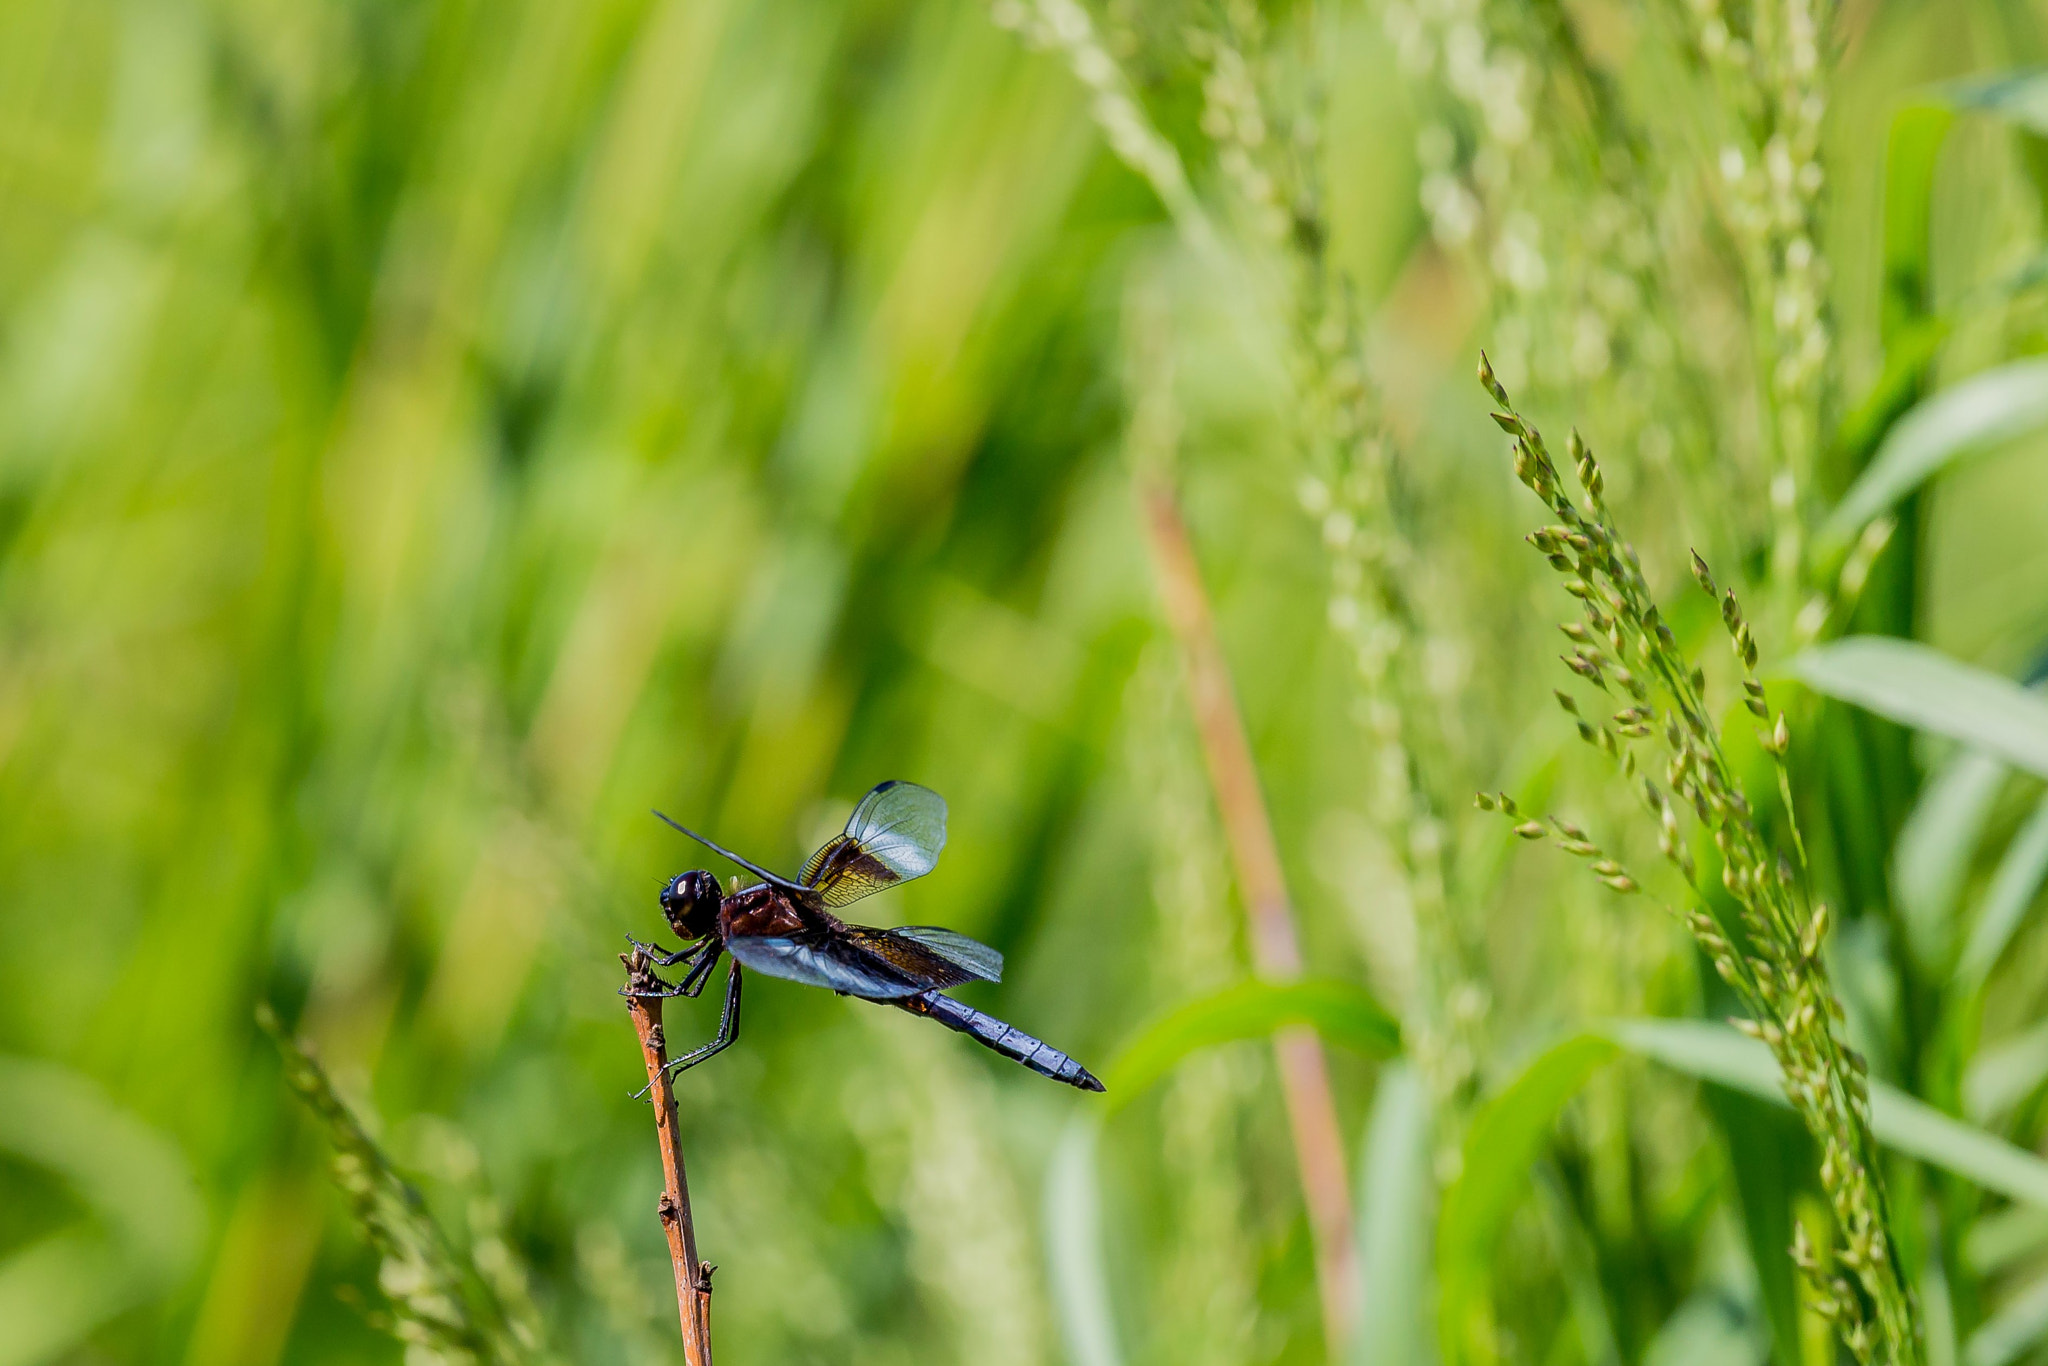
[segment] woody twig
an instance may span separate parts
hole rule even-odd
[[[668,1241],[674,1270],[686,1366],[712,1366],[709,1320],[712,1265],[698,1259],[684,1160],[677,1128],[677,1110],[669,1074],[662,1021],[663,1001],[660,995],[644,994],[665,991],[665,985],[654,974],[644,951],[636,947],[630,955],[620,955],[627,969],[627,997],[630,1015],[638,1036],[649,1079],[649,1098],[654,1108],[665,1186],[657,1208]]]

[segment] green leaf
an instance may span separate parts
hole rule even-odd
[[[1956,1174],[1978,1186],[2030,1204],[2048,1206],[2048,1163],[1992,1134],[1946,1114],[1889,1085],[1870,1081],[1872,1124],[1877,1139],[1887,1147]],[[1624,1047],[1684,1072],[1786,1105],[1777,1066],[1766,1046],[1725,1026],[1693,1020],[1626,1020],[1605,1024],[1601,1032]]]
[[[1528,1186],[1527,1171],[1540,1154],[1561,1111],[1598,1069],[1624,1049],[1690,1075],[1788,1108],[1776,1062],[1765,1045],[1726,1026],[1699,1020],[1628,1019],[1605,1022],[1597,1032],[1573,1036],[1545,1051],[1481,1108],[1468,1131],[1461,1174],[1444,1194],[1437,1226],[1439,1340],[1447,1358],[1454,1363],[1468,1356],[1468,1345],[1484,1335],[1490,1262],[1501,1228]],[[2017,1201],[2048,1208],[2048,1162],[1880,1082],[1870,1082],[1873,1131],[1879,1143]]]
[[[1360,1317],[1351,1355],[1352,1366],[1428,1366],[1431,1355],[1426,1314],[1432,1182],[1430,1139],[1432,1117],[1427,1089],[1411,1065],[1397,1062],[1386,1067],[1379,1080],[1363,1148],[1359,1184],[1359,1244],[1363,1286]]]
[[[2009,772],[2001,760],[1972,748],[1955,753],[1923,787],[1920,797],[1897,838],[1894,856],[1894,884],[1907,943],[1922,970],[1932,977],[1946,970],[1952,961],[1959,895],[1992,808]]]
[[[1964,1241],[1963,1253],[1971,1270],[1982,1276],[1998,1275],[2035,1256],[2048,1242],[2048,1210],[2015,1206],[1985,1216],[1975,1221]]]
[[[2048,1276],[2037,1279],[2009,1300],[1971,1335],[1964,1347],[1963,1366],[2004,1366],[2020,1357],[2048,1331]]]
[[[1745,1242],[1756,1278],[1763,1316],[1769,1328],[1774,1362],[1798,1364],[1802,1359],[1800,1343],[1800,1294],[1795,1267],[1785,1253],[1792,1243],[1794,1201],[1799,1192],[1810,1184],[1817,1165],[1816,1150],[1803,1124],[1783,1106],[1721,1085],[1701,1086],[1700,1101],[1720,1129],[1726,1148]]]
[[[1449,1360],[1460,1360],[1485,1311],[1491,1254],[1501,1228],[1528,1185],[1527,1172],[1540,1154],[1562,1109],[1594,1073],[1618,1053],[1614,1042],[1597,1034],[1572,1036],[1544,1052],[1480,1109],[1467,1133],[1460,1175],[1444,1194],[1437,1227],[1437,1255],[1440,1343]]]
[[[1981,1187],[2031,1205],[2048,1207],[2048,1162],[1992,1134],[1939,1111],[1921,1101],[1882,1083],[1871,1083],[1873,1128],[1884,1145],[1949,1171]]]
[[[1952,330],[1952,325],[1944,318],[1918,317],[1900,325],[1887,342],[1883,369],[1868,391],[1842,419],[1836,438],[1838,445],[1851,456],[1852,469],[1863,469],[1891,426],[1911,408],[1919,394],[1928,369]],[[2014,277],[2014,288],[2024,287],[2026,282]],[[1833,541],[1827,549],[1847,549]]]
[[[2016,1035],[1979,1049],[1969,1062],[1962,1078],[1963,1109],[1976,1121],[1985,1125],[2001,1117],[2048,1080],[2048,1021],[2042,1021]]]
[[[1933,184],[1942,148],[1959,109],[2009,118],[2032,129],[2032,114],[2039,106],[2040,73],[2028,72],[1950,83],[1930,90],[1895,113],[1887,135],[1882,245],[1883,275],[1879,320],[1885,367],[1871,389],[1843,419],[1836,438],[1851,472],[1864,469],[1880,441],[1919,394],[1935,356],[1950,334],[1956,317],[1934,313],[1931,282]],[[2025,269],[1990,292],[1997,298],[2029,285]],[[1838,552],[1845,549],[1855,527],[1824,538]]]
[[[1400,1050],[1399,1026],[1364,987],[1329,979],[1305,979],[1283,983],[1249,980],[1180,1007],[1142,1031],[1113,1064],[1105,1078],[1112,1107],[1120,1107],[1145,1090],[1194,1051],[1228,1042],[1264,1037],[1290,1025],[1310,1025],[1327,1041],[1372,1056],[1389,1056]]]
[[[155,1298],[186,1275],[199,1250],[205,1227],[205,1205],[182,1154],[170,1141],[118,1106],[88,1078],[50,1062],[0,1056],[0,1154],[57,1174],[91,1216],[10,1251],[0,1262],[0,1366],[25,1366],[73,1353],[84,1339],[117,1314]]]
[[[1933,395],[1907,412],[1891,428],[1871,460],[1821,528],[1821,539],[1834,544],[1847,544],[1869,522],[1945,468],[1964,457],[2027,434],[2048,424],[2048,358],[2036,357],[1996,366]]]
[[[1880,326],[1889,361],[1905,331],[1929,315],[1929,263],[1932,190],[1939,151],[1953,122],[1953,111],[1939,102],[1916,102],[1896,113],[1888,133],[1885,172],[1884,239],[1884,291]]]
[[[1774,1103],[1785,1104],[1778,1068],[1767,1047],[1732,1028],[1708,1021],[1665,1019],[1634,1019],[1605,1022],[1599,1033],[1632,1052],[1676,1070]]]
[[[1956,970],[1957,983],[1973,990],[1988,976],[2012,938],[2048,875],[2048,797],[2044,797],[2007,847],[1979,911]]]
[[[1101,1199],[1096,1151],[1100,1133],[1100,1115],[1083,1113],[1069,1121],[1057,1145],[1047,1175],[1044,1203],[1050,1298],[1067,1350],[1067,1360],[1075,1366],[1121,1366],[1122,1358],[1116,1333],[1112,1299],[1101,1234]]]
[[[1960,662],[1918,643],[1887,637],[1851,637],[1804,652],[1789,663],[1788,671],[1822,694],[1847,701],[1905,725],[1965,742],[2031,773],[2048,778],[2048,701],[2002,677]]]
[[[1962,79],[1933,87],[1895,113],[1887,135],[1883,241],[1884,275],[1881,330],[1889,364],[1910,331],[1932,322],[1929,289],[1933,184],[1940,153],[1958,110],[2003,118],[2030,132],[2043,133],[2042,111],[2048,108],[2048,75],[2036,69]]]

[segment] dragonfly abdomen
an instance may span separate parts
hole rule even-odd
[[[1084,1090],[1099,1092],[1105,1090],[1101,1082],[1073,1058],[995,1017],[933,990],[890,1002],[910,1012],[929,1017],[1040,1074]]]

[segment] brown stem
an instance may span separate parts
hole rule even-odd
[[[628,995],[628,1008],[640,1043],[650,1083],[649,1098],[655,1111],[665,1183],[657,1208],[669,1244],[675,1277],[686,1366],[712,1366],[709,1318],[712,1265],[698,1260],[684,1161],[677,1128],[676,1104],[668,1073],[662,1020],[663,1000],[657,995]],[[664,985],[655,977],[644,951],[637,948],[629,955],[620,955],[627,968],[629,992],[660,991]]]
[[[1196,726],[1237,878],[1246,903],[1255,969],[1265,979],[1286,980],[1301,976],[1303,962],[1277,848],[1250,747],[1190,541],[1170,487],[1158,473],[1140,473],[1139,487],[1150,549],[1170,624],[1180,644]],[[1274,1035],[1274,1049],[1313,1238],[1326,1336],[1332,1356],[1343,1350],[1355,1317],[1359,1280],[1343,1149],[1322,1045],[1313,1030],[1299,1026]]]

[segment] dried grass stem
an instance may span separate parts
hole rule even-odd
[[[669,1244],[675,1279],[685,1359],[688,1366],[710,1366],[712,1359],[709,1319],[713,1266],[698,1257],[684,1160],[677,1128],[677,1113],[672,1084],[667,1072],[662,997],[652,995],[630,995],[626,998],[647,1071],[664,1176],[664,1190],[658,1202],[658,1213]],[[663,989],[643,951],[637,948],[629,955],[620,955],[627,968],[629,991],[658,991]]]
[[[1246,903],[1255,970],[1263,977],[1284,981],[1301,975],[1303,961],[1280,860],[1249,744],[1188,533],[1169,486],[1155,473],[1140,473],[1138,481],[1149,547],[1171,627],[1180,645],[1197,732],[1239,885]],[[1311,1029],[1285,1030],[1274,1037],[1275,1055],[1313,1237],[1326,1337],[1334,1355],[1347,1340],[1355,1317],[1359,1282],[1344,1154],[1322,1044]]]

